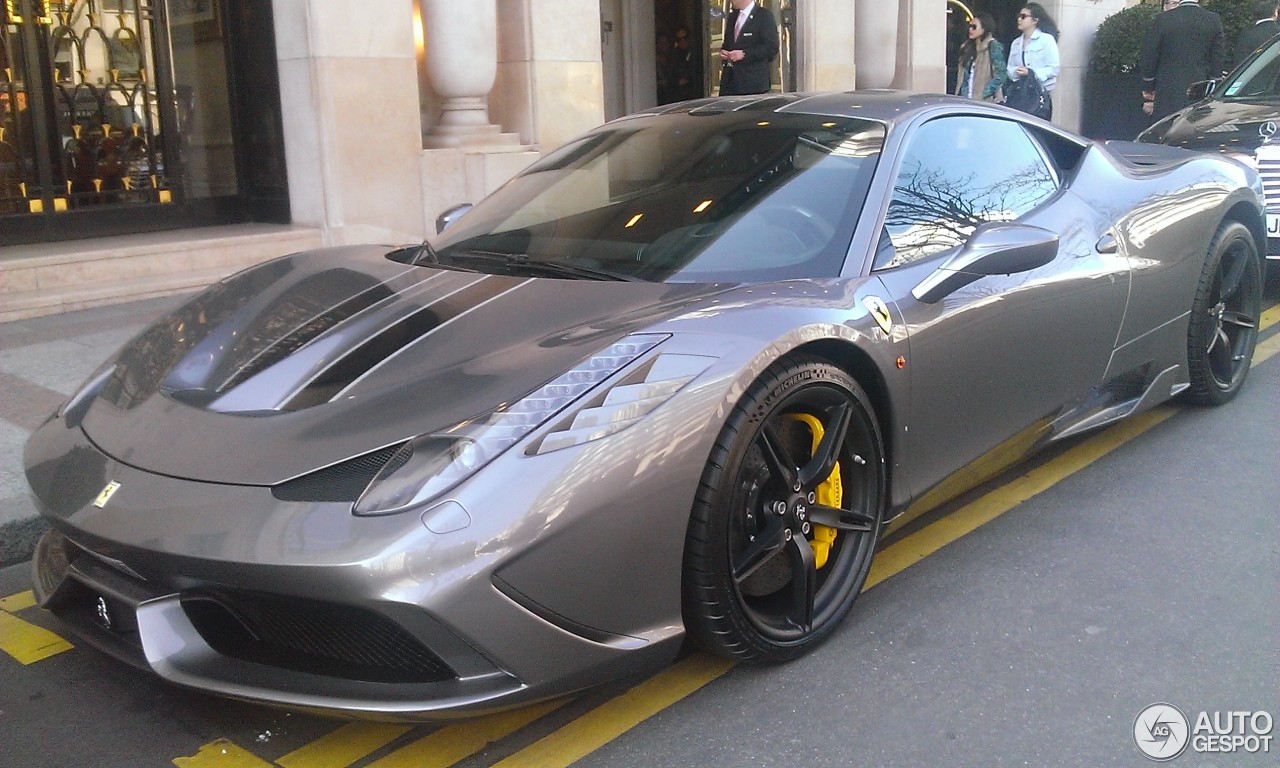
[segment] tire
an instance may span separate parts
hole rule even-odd
[[[851,608],[867,577],[885,511],[887,476],[882,437],[869,399],[855,380],[839,367],[815,358],[799,357],[776,364],[749,388],[720,433],[706,465],[692,511],[684,552],[683,607],[686,629],[693,640],[715,654],[738,661],[775,663],[797,658],[831,634]]]
[[[1188,327],[1188,364],[1190,387],[1184,396],[1188,402],[1200,405],[1221,405],[1235,397],[1247,376],[1257,340],[1263,287],[1262,266],[1253,237],[1244,225],[1228,221],[1221,226],[1211,243],[1196,291]]]

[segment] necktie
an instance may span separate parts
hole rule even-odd
[[[734,33],[734,38],[735,42],[740,35],[748,14],[744,11],[740,11],[737,18]]]

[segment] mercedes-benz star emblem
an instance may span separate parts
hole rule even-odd
[[[1275,122],[1269,121],[1259,125],[1259,135],[1265,140],[1270,140],[1277,132],[1277,125]]]

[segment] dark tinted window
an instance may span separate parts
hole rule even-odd
[[[1271,100],[1280,97],[1280,45],[1274,42],[1266,46],[1260,53],[1232,78],[1225,82],[1220,90],[1224,98],[1233,98]]]
[[[976,227],[985,222],[1015,220],[1055,193],[1058,183],[1037,146],[1017,122],[978,117],[957,117],[934,120],[920,127],[909,142],[895,184],[876,261],[876,268],[890,267],[925,258],[963,244]]]
[[[735,112],[698,115],[686,113],[635,118],[604,127],[552,153],[483,201],[438,241],[436,257],[441,265],[509,274],[555,275],[552,266],[567,265],[586,278],[594,272],[644,280],[682,282],[738,282],[839,275],[883,143],[884,125],[867,120],[793,114]]]

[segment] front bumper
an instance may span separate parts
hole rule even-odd
[[[269,488],[198,483],[148,473],[103,455],[80,431],[54,419],[35,433],[27,447],[28,474],[40,512],[54,524],[32,560],[37,598],[86,642],[177,684],[234,698],[311,711],[392,720],[419,720],[483,714],[579,690],[607,680],[658,668],[674,659],[683,638],[679,593],[680,556],[687,510],[701,465],[676,452],[637,474],[634,462],[614,462],[620,452],[654,456],[658,439],[636,430],[581,447],[536,457],[507,455],[449,494],[448,503],[470,511],[471,525],[442,535],[426,527],[433,511],[368,518],[353,517],[350,504],[280,501]],[[120,483],[107,505],[91,503],[108,482]]]

